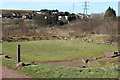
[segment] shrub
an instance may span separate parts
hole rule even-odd
[[[43,26],[42,27],[44,26],[45,27],[47,20],[45,19],[45,15],[38,15],[40,14],[37,15],[33,18],[35,23],[39,26]]]
[[[59,20],[58,23],[60,25],[64,25],[64,22],[61,20]]]

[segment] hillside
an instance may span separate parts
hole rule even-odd
[[[4,10],[0,10],[0,12],[4,13],[8,13],[17,12],[24,13],[28,12],[32,12],[34,10],[12,10],[2,9]]]

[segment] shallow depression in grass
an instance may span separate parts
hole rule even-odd
[[[8,43],[8,42],[2,44],[3,52],[4,53],[5,53],[11,56],[16,57],[17,55],[17,45],[20,44],[21,46],[21,55],[22,59],[32,61],[52,61],[67,60],[84,57],[86,58],[89,57],[93,57],[97,56],[95,57],[103,56],[103,52],[113,51],[117,49],[117,47],[115,47],[107,45],[91,43],[82,42],[77,40],[72,41],[70,40],[39,40],[41,41],[36,41],[20,42],[12,42]]]

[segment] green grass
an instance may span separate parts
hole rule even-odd
[[[117,78],[118,76],[118,71],[114,69],[108,69],[92,68],[83,68],[67,67],[60,66],[46,65],[40,64],[38,65],[33,65],[21,68],[22,69],[17,69],[17,71],[20,71],[25,73],[25,74],[30,76],[34,78]],[[2,61],[3,61],[3,65],[6,66],[11,69],[16,70],[15,65],[17,62],[9,59],[3,58]]]
[[[0,53],[2,53],[2,44],[0,42]]]
[[[88,64],[85,65],[88,66],[92,68],[100,68],[111,69],[115,68],[113,69],[118,68],[118,57],[114,58],[105,58],[93,61],[92,61]]]
[[[81,58],[96,57],[94,56],[98,57],[103,56],[103,52],[114,51],[118,48],[116,47],[115,47],[107,45],[91,43],[83,42],[76,40],[73,41],[69,40],[65,41],[67,40],[42,40],[40,41],[36,41],[20,42],[6,42],[2,44],[2,49],[3,53],[7,54],[11,56],[16,57],[17,55],[17,49],[16,47],[19,43],[21,46],[21,55],[22,59],[32,61],[53,61],[68,60],[77,58]]]

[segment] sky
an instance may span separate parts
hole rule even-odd
[[[67,11],[71,13],[83,13],[84,10],[82,9],[85,7],[81,6],[85,4],[83,3],[85,0],[23,0],[25,1],[19,0],[2,0],[1,2],[0,9],[21,10],[38,10],[45,9],[49,9],[53,10],[54,9],[58,9],[60,11]],[[89,5],[88,8],[88,14],[97,13],[104,13],[106,9],[110,6],[111,7],[116,11],[116,12],[118,16],[118,4],[119,0],[98,0],[100,1],[96,0],[86,0],[89,2],[88,5]]]
[[[118,16],[120,16],[120,2],[119,0],[118,7]]]

